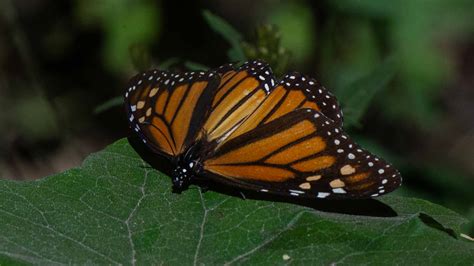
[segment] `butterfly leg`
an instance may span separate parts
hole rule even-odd
[[[246,201],[246,197],[245,194],[241,191],[239,191],[239,193],[244,201],[245,199]]]

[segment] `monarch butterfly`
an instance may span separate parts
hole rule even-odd
[[[173,189],[180,191],[186,190],[195,178],[204,178],[240,188],[279,195],[315,198],[343,199],[375,197],[392,191],[401,185],[401,177],[398,171],[388,163],[358,146],[342,129],[343,121],[342,111],[335,97],[314,79],[296,72],[289,73],[278,82],[273,75],[270,67],[263,60],[248,61],[238,68],[230,64],[205,72],[174,73],[160,70],[152,70],[138,74],[129,81],[125,95],[125,106],[130,126],[153,152],[170,160],[175,166],[172,175]]]

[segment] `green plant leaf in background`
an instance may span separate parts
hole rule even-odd
[[[122,96],[118,96],[112,98],[97,106],[93,111],[94,114],[99,114],[110,109],[114,107],[119,106],[123,104],[123,98]]]
[[[312,264],[355,264],[471,264],[474,260],[474,244],[463,238],[458,238],[460,225],[467,221],[450,210],[423,200],[390,196],[383,197],[381,201],[391,206],[399,215],[391,218],[359,216],[320,212],[310,208],[284,203],[242,199],[210,191],[203,193],[195,186],[180,194],[171,193],[171,183],[168,177],[151,168],[139,157],[126,140],[122,139],[104,150],[88,157],[81,167],[35,181],[23,182],[0,180],[0,263],[69,264],[144,264],[186,265],[191,264],[278,264],[290,262]]]
[[[231,62],[240,61],[244,61],[247,59],[245,55],[241,46],[242,38],[241,34],[236,30],[227,22],[223,19],[207,10],[204,10],[202,13],[204,18],[208,24],[214,31],[222,36],[226,40],[231,44],[231,48],[228,52],[228,57]]]
[[[171,57],[171,58],[166,59],[162,61],[158,64],[158,69],[167,70],[173,65],[179,62],[180,61],[179,58],[175,57]]]
[[[356,80],[348,85],[337,90],[338,97],[343,105],[343,108],[345,120],[345,124],[347,127],[358,126],[360,120],[368,108],[374,96],[381,90],[387,87],[388,83],[393,78],[396,71],[396,64],[394,58],[388,57],[381,65],[374,69],[371,73]]]
[[[184,63],[185,67],[192,71],[206,71],[210,69],[211,68],[207,66],[200,63],[195,62],[191,61],[185,61]]]
[[[319,39],[317,52],[319,60],[319,74],[325,82],[326,85],[332,88],[342,88],[367,74],[377,67],[381,60],[382,56],[377,45],[376,31],[372,28],[370,23],[366,21],[350,18],[342,18],[336,15],[330,15],[327,22],[321,27],[321,38]],[[348,27],[350,30],[343,30]]]

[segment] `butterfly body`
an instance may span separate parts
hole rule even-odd
[[[197,178],[209,179],[222,184],[260,192],[288,196],[342,199],[375,197],[393,190],[401,184],[401,177],[397,170],[383,160],[371,154],[352,141],[342,128],[342,112],[335,97],[315,80],[296,72],[290,73],[277,83],[267,63],[261,61],[250,61],[237,68],[228,64],[210,72],[172,73],[157,70],[145,72],[132,78],[125,96],[127,114],[131,126],[147,146],[158,155],[169,159],[175,166],[172,176],[173,189],[183,191]]]
[[[181,156],[177,157],[173,164],[176,166],[173,171],[171,175],[173,186],[174,191],[180,192],[188,188],[192,183],[194,179],[199,177],[204,172],[203,163],[205,159],[211,151],[210,147],[214,147],[218,144],[215,140],[213,144],[207,142],[206,138],[202,138],[191,144]]]
[[[188,188],[195,176],[199,174],[200,170],[202,169],[202,165],[197,155],[196,150],[197,145],[193,145],[187,150],[183,156],[178,157],[175,163],[176,167],[173,171],[171,176],[174,190],[179,192],[184,190]]]

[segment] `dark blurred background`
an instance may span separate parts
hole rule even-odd
[[[0,177],[27,180],[53,174],[78,165],[86,156],[127,135],[128,127],[120,102],[126,81],[139,70],[154,67],[182,70],[215,67],[231,61],[260,57],[267,59],[278,74],[291,70],[297,70],[316,77],[341,100],[346,116],[346,129],[366,148],[394,163],[404,176],[404,185],[396,194],[422,198],[447,206],[474,221],[474,1],[415,0],[381,1],[374,0],[272,1],[229,0],[225,1],[177,1],[87,0],[65,1],[39,0],[0,0],[0,7]]]

